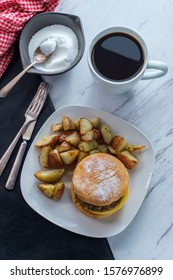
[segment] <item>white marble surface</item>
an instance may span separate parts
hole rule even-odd
[[[128,227],[121,233],[108,239],[114,255],[116,259],[173,259],[173,248],[172,244],[173,234],[173,154],[172,148],[173,144],[173,39],[172,33],[173,25],[173,0],[152,1],[148,0],[143,1],[137,0],[111,0],[107,1],[103,0],[62,0],[56,10],[58,12],[74,14],[80,17],[82,22],[85,35],[86,45],[84,56],[80,62],[74,69],[67,73],[60,76],[44,77],[51,85],[50,95],[56,109],[62,106],[70,104],[79,104],[86,105],[102,109],[124,119],[133,124],[144,132],[150,138],[155,150],[155,166],[148,193],[141,208],[134,219]],[[145,39],[149,48],[150,58],[154,60],[161,60],[167,63],[169,68],[168,74],[161,78],[150,81],[141,81],[132,93],[119,96],[108,94],[97,86],[90,74],[87,63],[87,53],[89,44],[94,35],[103,29],[116,25],[124,25],[133,28],[139,32]]]

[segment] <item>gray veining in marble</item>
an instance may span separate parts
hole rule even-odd
[[[71,104],[79,104],[86,105],[102,109],[124,119],[133,124],[140,129],[148,136],[154,147],[156,161],[148,193],[139,211],[134,219],[128,227],[121,233],[108,239],[110,245],[116,259],[173,259],[173,248],[172,244],[173,234],[173,124],[173,40],[172,32],[173,28],[173,1],[169,0],[156,1],[146,0],[145,1],[135,0],[130,1],[126,0],[98,0],[94,1],[90,0],[62,0],[56,10],[60,12],[74,14],[80,17],[83,24],[86,42],[86,47],[84,55],[81,61],[74,69],[67,73],[62,75],[49,77],[43,77],[51,84],[51,90],[50,94],[55,108]],[[90,41],[101,30],[114,25],[125,25],[138,31],[145,39],[149,48],[150,58],[153,60],[161,60],[168,64],[169,70],[166,76],[158,79],[143,81],[139,83],[132,93],[117,96],[109,94],[100,88],[96,84],[90,74],[87,63],[87,53]]]

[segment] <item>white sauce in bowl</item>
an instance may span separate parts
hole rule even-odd
[[[37,48],[38,47],[45,42],[45,48],[47,53],[51,52],[54,47],[56,41],[56,48],[52,56],[48,60],[47,62],[39,64],[35,64],[34,67],[47,73],[59,73],[65,71],[73,62],[77,56],[78,52],[78,40],[76,34],[69,28],[63,25],[56,24],[54,25],[48,26],[40,30],[36,33],[34,35],[31,39],[29,43],[28,50],[29,56],[31,63],[34,59],[34,53]]]

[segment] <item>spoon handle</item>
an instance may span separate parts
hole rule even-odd
[[[5,86],[1,89],[0,90],[0,97],[6,97],[6,96],[9,92],[20,79],[33,65],[37,63],[37,61],[34,61],[29,65],[15,77]]]

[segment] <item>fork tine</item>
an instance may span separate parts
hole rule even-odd
[[[38,100],[39,101],[42,96],[42,94],[45,98],[45,94],[47,91],[48,87],[48,83],[46,82],[41,82],[37,91],[38,91],[38,94],[35,95],[27,109],[25,113],[25,116],[31,109],[32,111],[33,106],[37,104]]]
[[[37,116],[40,112],[42,108],[43,103],[44,105],[45,100],[47,97],[47,85],[46,88],[43,84],[43,89],[42,87],[39,95],[37,99],[35,100],[34,101],[30,108],[27,112],[27,114],[31,113],[36,115]]]

